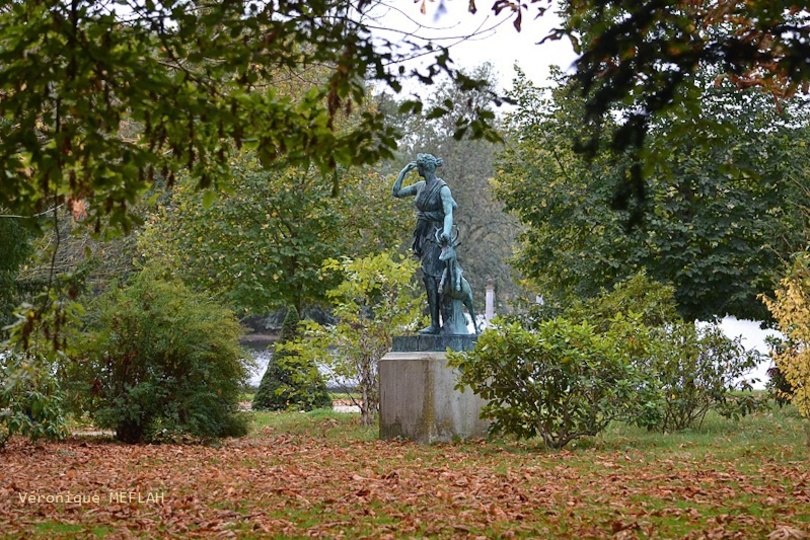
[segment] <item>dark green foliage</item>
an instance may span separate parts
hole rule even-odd
[[[63,396],[61,390],[50,368],[51,364],[45,356],[34,351],[22,352],[0,349],[0,451],[12,435],[19,434],[35,440],[41,437],[58,438],[67,434],[64,427]]]
[[[0,268],[0,338],[4,337],[3,328],[12,323],[14,307],[19,303],[17,286],[15,282],[18,274],[19,267],[31,253],[30,238],[30,231],[24,227],[20,220],[0,216]],[[0,206],[0,215],[4,214],[4,209]]]
[[[378,2],[348,3],[342,0],[266,2],[117,2],[48,0],[41,2],[6,2],[0,8],[0,95],[0,150],[3,178],[0,188],[0,202],[27,216],[63,197],[89,200],[90,217],[101,227],[101,217],[109,216],[111,224],[127,229],[136,221],[128,212],[130,205],[162,175],[170,184],[179,170],[188,170],[199,187],[213,186],[228,176],[232,149],[250,144],[265,166],[283,158],[297,164],[312,163],[321,173],[331,173],[340,168],[368,164],[392,155],[398,134],[376,110],[366,107],[368,79],[399,92],[402,80],[411,77],[430,83],[438,73],[447,73],[469,90],[477,83],[453,70],[446,48],[406,38],[413,48],[385,40],[368,26]],[[459,125],[480,136],[498,137],[484,122],[492,116],[482,114]],[[426,70],[403,70],[401,60],[426,53],[433,57]],[[321,182],[339,187],[337,178],[324,174]],[[312,85],[313,70],[320,70]]]
[[[791,402],[791,399],[794,394],[794,388],[776,363],[767,370],[768,380],[766,383],[766,388],[770,396],[780,408]],[[788,340],[775,336],[771,336],[766,340],[773,356],[777,356],[784,353],[791,345]]]
[[[215,295],[241,315],[266,313],[293,304],[299,312],[312,306],[326,303],[325,293],[338,282],[320,274],[321,265],[329,258],[381,250],[406,238],[410,208],[397,206],[387,182],[377,175],[356,169],[340,173],[341,190],[338,196],[331,196],[332,189],[313,168],[288,167],[279,162],[267,170],[261,168],[252,152],[244,152],[232,161],[233,174],[221,183],[229,192],[211,199],[212,192],[199,192],[188,177],[181,177],[168,200],[149,217],[149,223],[138,239],[139,251],[148,258],[169,266],[187,284]]]
[[[707,412],[713,406],[724,416],[739,417],[751,412],[753,403],[732,396],[734,390],[751,390],[750,383],[740,379],[744,374],[755,367],[760,355],[755,351],[748,351],[742,346],[740,338],[732,340],[724,335],[718,326],[696,327],[692,322],[682,322],[654,330],[650,353],[643,367],[653,373],[659,383],[658,400],[659,421],[645,423],[647,427],[665,432],[701,426]]]
[[[294,342],[299,336],[298,326],[299,314],[295,306],[289,306],[283,323],[281,334],[254,398],[252,406],[254,410],[267,410],[278,411],[292,408],[305,411],[321,408],[331,408],[332,403],[324,382],[316,366],[300,357],[294,350],[282,349],[282,345]]]
[[[573,77],[577,94],[585,98],[582,120],[594,128],[584,139],[580,149],[593,157],[605,145],[618,154],[629,154],[632,158],[620,165],[621,175],[614,191],[614,202],[629,211],[631,224],[639,224],[643,218],[649,196],[645,182],[649,168],[656,165],[665,154],[648,151],[647,144],[659,117],[676,109],[676,132],[689,137],[700,120],[699,109],[711,87],[693,84],[702,70],[711,69],[719,82],[728,81],[732,93],[742,94],[744,90],[752,88],[770,100],[773,109],[778,109],[781,100],[801,91],[806,93],[810,74],[807,41],[809,29],[804,4],[792,2],[741,2],[737,0],[721,0],[710,2],[676,2],[669,0],[586,0],[561,3],[558,12],[562,20],[541,41],[569,38],[578,56]],[[525,10],[528,17],[534,3],[540,16],[550,10],[550,2],[543,0],[519,3],[495,0],[492,8],[498,13],[509,5],[518,29]],[[698,143],[706,149],[714,147],[718,141],[705,139]],[[746,115],[733,110],[729,115],[745,119]]]
[[[608,291],[570,306],[543,306],[520,322],[501,324],[480,336],[475,351],[450,355],[452,363],[463,370],[459,381],[490,401],[481,413],[495,420],[491,430],[526,437],[541,436],[549,446],[559,448],[578,437],[600,433],[611,419],[619,419],[651,429],[670,431],[699,426],[711,406],[722,415],[735,419],[759,409],[763,405],[749,393],[736,393],[751,387],[740,377],[756,365],[759,355],[742,347],[740,340],[727,339],[717,326],[698,327],[679,318],[673,300],[674,289],[649,280],[646,275],[640,274]]]
[[[450,354],[451,363],[462,371],[458,384],[467,386],[489,401],[482,410],[482,416],[492,418],[491,434],[502,432],[525,438],[540,436],[550,448],[561,448],[577,438],[597,435],[614,419],[626,414],[645,383],[631,361],[632,344],[628,341],[626,333],[618,330],[623,324],[618,320],[617,330],[600,335],[587,323],[577,324],[563,318],[557,318],[540,323],[534,331],[527,331],[515,323],[488,330],[480,336],[474,352]]]
[[[165,440],[186,436],[204,439],[243,435],[246,431],[246,420],[238,414],[239,397],[247,376],[243,351],[238,347],[241,327],[231,312],[190,291],[182,283],[161,278],[154,269],[148,268],[137,275],[131,284],[123,288],[113,288],[94,303],[88,320],[87,337],[82,349],[84,357],[72,365],[70,371],[71,397],[76,408],[89,411],[95,423],[101,428],[114,429],[119,440],[130,443]]]
[[[525,226],[515,265],[540,288],[540,292],[548,301],[590,297],[644,269],[651,279],[674,285],[678,310],[686,320],[710,320],[728,314],[763,321],[770,317],[757,295],[772,292],[784,258],[806,245],[806,219],[800,204],[806,197],[801,181],[810,167],[806,152],[795,151],[808,145],[807,117],[799,103],[785,103],[781,114],[765,96],[755,92],[733,92],[726,82],[712,87],[712,73],[706,73],[692,84],[707,88],[705,98],[691,110],[675,109],[652,125],[646,146],[658,156],[645,170],[644,220],[628,230],[629,210],[614,208],[616,186],[626,186],[625,169],[635,166],[630,155],[612,153],[605,147],[592,160],[576,153],[571,140],[588,136],[590,127],[582,122],[584,101],[573,92],[570,79],[558,74],[558,87],[548,91],[533,87],[523,76],[516,81],[514,94],[519,106],[509,123],[513,143],[502,153],[497,180],[497,195]],[[678,116],[691,117],[688,129],[678,129]]]

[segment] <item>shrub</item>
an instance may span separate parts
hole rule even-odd
[[[560,448],[580,437],[597,435],[613,420],[637,408],[636,402],[645,383],[631,361],[632,350],[639,344],[631,344],[626,338],[627,321],[617,321],[617,327],[600,336],[589,323],[575,324],[564,318],[556,318],[539,323],[534,331],[527,330],[515,323],[495,327],[480,335],[474,351],[448,354],[449,363],[460,370],[459,387],[467,386],[489,402],[482,408],[482,416],[493,420],[490,429],[491,435],[504,433],[523,438],[540,436],[550,448]]]
[[[617,331],[615,313],[623,313],[639,322],[627,335],[626,340],[645,340],[645,347],[636,351],[633,356],[638,368],[647,374],[648,378],[635,402],[639,408],[626,419],[646,428],[670,431],[700,425],[709,408],[714,407],[724,416],[736,418],[756,410],[762,405],[750,395],[734,395],[733,390],[750,389],[740,378],[747,371],[755,366],[759,357],[756,352],[744,350],[739,340],[730,340],[715,326],[698,329],[691,323],[685,323],[678,313],[674,299],[674,287],[651,281],[643,272],[616,285],[613,290],[576,303],[565,311],[565,317],[576,321],[586,320],[600,332]]]
[[[321,408],[331,408],[332,402],[323,379],[314,363],[302,357],[292,350],[282,348],[286,344],[294,342],[299,336],[298,326],[299,322],[299,315],[295,306],[289,306],[283,323],[281,334],[254,398],[252,405],[254,410],[265,410],[278,411],[292,408],[305,411]]]
[[[4,447],[9,438],[15,434],[23,435],[35,440],[41,437],[50,438],[59,438],[65,435],[65,420],[62,408],[62,394],[50,368],[52,364],[45,356],[34,351],[20,352],[6,350],[0,352],[0,450]]]
[[[776,364],[767,370],[767,374],[769,378],[766,384],[766,389],[771,397],[780,409],[790,402],[794,392],[794,388]]]
[[[694,324],[683,322],[675,309],[674,288],[651,281],[642,273],[608,291],[564,308],[536,310],[525,322],[532,330],[526,330],[518,324],[504,324],[494,333],[482,335],[474,352],[451,357],[463,370],[461,381],[492,402],[483,411],[494,420],[493,430],[528,437],[538,434],[551,446],[560,447],[577,436],[597,434],[611,418],[619,418],[650,429],[669,431],[700,425],[710,407],[716,407],[720,414],[736,418],[761,407],[761,403],[749,395],[735,395],[733,391],[747,388],[741,376],[756,365],[759,357],[755,351],[745,351],[739,340],[728,340],[717,327],[696,328]]]
[[[130,443],[162,440],[188,436],[205,439],[245,434],[247,425],[246,418],[237,414],[239,397],[247,377],[244,356],[238,342],[242,329],[231,312],[192,292],[180,282],[161,279],[153,269],[145,269],[125,289],[114,287],[97,301],[88,322],[88,335],[83,345],[84,360],[73,364],[71,375],[76,403],[89,411],[95,423],[102,428],[114,429],[119,440]]]
[[[763,300],[776,321],[779,329],[784,335],[787,341],[781,348],[772,348],[771,355],[777,367],[791,388],[792,392],[790,398],[802,416],[810,417],[810,254],[804,252],[797,254],[785,278],[782,279],[773,299],[763,298]]]
[[[60,438],[67,434],[65,418],[63,409],[64,393],[57,376],[68,357],[68,348],[79,317],[83,311],[80,305],[64,297],[58,285],[39,293],[35,298],[38,308],[24,303],[15,313],[16,322],[6,328],[9,338],[0,349],[0,449],[14,433],[27,436],[33,440],[40,438]]]
[[[750,390],[750,386],[741,376],[756,366],[760,356],[757,352],[747,350],[743,347],[739,338],[733,340],[726,337],[720,328],[714,325],[699,327],[692,323],[682,322],[655,330],[648,355],[642,368],[652,373],[660,385],[658,398],[659,422],[646,422],[646,426],[666,432],[701,426],[707,412],[713,405],[723,416],[734,417],[742,416],[756,407],[756,401],[742,397],[731,397],[734,390]]]
[[[785,377],[778,365],[774,364],[765,371],[768,377],[766,384],[766,388],[769,398],[774,400],[776,405],[781,408],[790,403],[794,390],[792,385]],[[793,346],[789,340],[780,335],[773,335],[765,337],[772,359],[775,355],[784,354],[786,350]]]

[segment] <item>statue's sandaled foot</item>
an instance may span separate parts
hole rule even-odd
[[[430,326],[425,328],[419,331],[419,334],[435,335],[440,334],[441,330],[440,326],[432,325]]]

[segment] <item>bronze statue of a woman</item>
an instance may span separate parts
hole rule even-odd
[[[436,176],[436,169],[443,164],[442,160],[430,154],[419,153],[415,161],[407,164],[399,174],[391,191],[396,198],[415,196],[415,204],[417,211],[417,224],[414,232],[413,253],[422,260],[422,272],[430,311],[431,325],[420,332],[427,334],[437,334],[441,333],[439,285],[444,266],[439,259],[441,247],[436,241],[436,231],[441,231],[440,238],[442,242],[449,242],[453,224],[453,211],[457,206],[452,197],[450,189],[444,181]],[[406,175],[414,168],[423,179],[404,188],[402,183]]]

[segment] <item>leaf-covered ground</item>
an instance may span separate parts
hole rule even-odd
[[[356,415],[306,417],[306,425],[278,424],[261,427],[251,436],[212,447],[187,445],[131,446],[80,437],[58,443],[14,439],[0,456],[0,536],[14,538],[132,538],[181,537],[452,538],[810,538],[810,472],[804,435],[796,435],[800,421],[769,427],[767,420],[705,436],[674,435],[670,438],[616,435],[567,451],[551,453],[532,443],[468,443],[422,446],[400,441],[380,441],[356,425]]]

